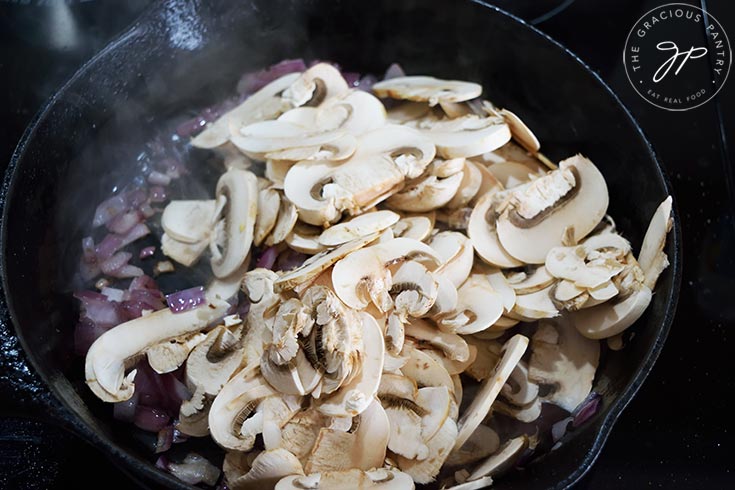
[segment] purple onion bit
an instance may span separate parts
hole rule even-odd
[[[557,443],[566,433],[568,429],[569,423],[573,421],[573,417],[567,417],[551,425],[551,430],[552,442]]]
[[[134,425],[144,430],[152,432],[158,432],[168,425],[171,419],[167,413],[159,409],[141,405],[137,405],[133,421]]]
[[[402,67],[397,63],[392,63],[388,68],[383,76],[383,80],[388,80],[394,78],[402,77],[406,76],[406,74]]]
[[[161,453],[169,450],[173,444],[174,434],[174,429],[172,425],[169,425],[158,431],[157,440],[155,448],[155,453]]]
[[[206,301],[203,287],[199,286],[166,295],[166,300],[168,305],[172,312],[177,313],[181,313],[198,307]]]
[[[255,72],[247,73],[241,78],[237,85],[237,92],[241,94],[251,94],[259,90],[271,82],[287,74],[297,72],[301,72],[306,70],[306,66],[303,59],[287,59],[269,67],[269,68]]]
[[[272,270],[279,253],[277,246],[272,246],[263,250],[256,263],[255,268],[263,268],[267,269]]]
[[[601,397],[599,393],[592,391],[579,405],[572,414],[573,419],[572,424],[573,428],[578,428],[597,413],[600,407]]]
[[[142,259],[148,258],[153,256],[155,252],[156,248],[155,246],[149,246],[142,249],[139,254],[139,258]]]

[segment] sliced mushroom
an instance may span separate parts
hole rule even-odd
[[[456,310],[458,302],[458,296],[457,289],[450,279],[448,277],[441,275],[433,275],[437,283],[437,296],[434,305],[430,311],[430,316],[435,319],[440,318]]]
[[[439,325],[460,334],[469,334],[485,330],[495,323],[503,313],[503,302],[501,296],[491,286],[485,275],[481,274],[472,274],[458,290],[458,303],[455,314],[444,317],[438,321]]]
[[[433,110],[427,103],[421,102],[404,102],[387,109],[387,122],[391,124],[401,124],[425,117]]]
[[[207,295],[206,303],[196,308],[180,313],[174,313],[169,309],[160,310],[124,323],[103,333],[91,346],[86,356],[85,369],[86,382],[92,391],[103,401],[112,402],[124,401],[133,396],[134,388],[135,369],[125,376],[125,369],[131,366],[139,355],[154,345],[203,330],[212,322],[224,315],[230,305],[225,301],[218,298],[210,291]]]
[[[548,318],[553,318],[559,315],[559,311],[554,304],[551,297],[552,285],[546,288],[533,293],[522,295],[517,295],[515,304],[512,311],[508,313],[508,316],[523,321],[533,321]]]
[[[323,231],[319,237],[319,242],[325,246],[334,246],[378,232],[380,232],[394,225],[401,217],[392,211],[384,210],[364,214],[339,223]]]
[[[376,489],[385,490],[414,490],[414,483],[410,476],[395,469],[378,468],[370,471],[363,471],[354,469],[336,472],[328,472],[312,474],[304,477],[290,476],[283,479],[276,485],[276,490],[341,490],[347,488],[358,488],[362,490]]]
[[[422,241],[429,236],[434,226],[435,216],[433,212],[422,215],[405,215],[396,223],[391,227],[395,238],[403,237],[404,238],[410,238],[415,240]]]
[[[332,273],[332,280],[336,293],[343,302],[351,308],[363,309],[372,301],[379,307],[386,303],[381,299],[381,295],[384,299],[390,289],[391,277],[387,267],[396,264],[409,260],[420,262],[433,271],[440,263],[440,259],[434,250],[424,243],[406,238],[397,238],[385,243],[379,243],[351,253],[336,263]]]
[[[417,385],[424,387],[445,387],[454,397],[454,384],[449,374],[442,364],[436,361],[421,350],[407,345],[404,347],[404,351],[408,356],[408,361],[401,369],[402,373],[417,383]]]
[[[393,276],[390,292],[393,296],[394,314],[399,316],[405,322],[409,316],[417,318],[426,315],[434,304],[438,294],[438,285],[433,275],[420,263],[413,261],[408,261],[401,265]]]
[[[469,359],[470,355],[470,351],[466,341],[459,335],[452,333],[442,331],[437,328],[424,319],[412,319],[405,327],[405,334],[410,337],[420,342],[424,342],[443,351],[449,359],[463,362]]]
[[[223,145],[228,141],[232,129],[237,130],[244,125],[261,120],[272,119],[291,107],[289,103],[283,100],[279,95],[301,76],[297,73],[291,73],[277,79],[246,99],[243,103],[226,113],[190,141],[192,145],[199,148],[209,149]]]
[[[525,272],[510,272],[506,273],[506,277],[510,285],[515,291],[517,295],[524,295],[534,293],[553,285],[555,279],[544,266],[532,267],[526,267]]]
[[[284,182],[286,175],[290,169],[297,162],[290,160],[281,160],[267,159],[265,165],[265,177],[270,181],[273,188],[281,190],[283,189]]]
[[[503,387],[500,394],[507,400],[515,405],[519,406],[526,405],[534,401],[538,396],[539,392],[539,388],[537,384],[529,380],[528,366],[523,362],[519,362],[513,371],[508,381]]]
[[[499,294],[503,307],[505,313],[512,311],[513,307],[515,304],[517,296],[515,289],[510,284],[503,273],[494,269],[485,271],[488,281],[494,290]],[[503,322],[503,318],[502,317],[497,320],[494,325],[503,328],[508,328],[515,325],[515,323],[507,324]]]
[[[456,441],[457,433],[457,425],[453,419],[448,416],[434,436],[426,442],[431,456],[423,460],[408,459],[398,455],[396,459],[399,468],[404,472],[411,476],[415,482],[423,484],[429,483],[435,479],[448,455]]]
[[[443,353],[437,350],[421,348],[423,352],[431,357],[443,366],[451,376],[457,375],[463,373],[475,361],[477,353],[477,348],[472,345],[468,345],[470,353],[470,355],[468,359],[464,361],[458,361],[450,359]]]
[[[276,281],[275,286],[277,291],[292,289],[297,285],[311,281],[341,259],[375,240],[379,236],[376,234],[371,234],[343,244],[336,248],[322,253],[309,258],[299,267],[283,275]]]
[[[668,259],[666,255],[663,251],[665,244],[667,235],[673,226],[672,209],[672,199],[669,195],[658,207],[650,223],[644,238],[638,258],[639,265],[645,276],[645,284],[649,289],[653,289],[661,272],[668,266]]]
[[[562,245],[565,229],[572,227],[575,241],[579,241],[595,228],[606,212],[609,200],[607,186],[603,176],[590,160],[578,155],[561,162],[558,169],[532,182],[529,186],[512,191],[509,205],[497,220],[497,230],[499,239],[505,250],[515,258],[527,263],[538,264],[544,263],[548,253],[553,247]]]
[[[366,313],[358,313],[359,317],[362,322],[364,350],[360,372],[347,384],[343,386],[332,395],[320,401],[318,408],[322,413],[332,416],[355,416],[363,412],[369,405],[379,386],[384,360],[385,351],[382,331],[374,318]]]
[[[592,384],[599,361],[600,349],[599,343],[585,338],[572,325],[565,321],[557,321],[553,323],[541,322],[531,341],[532,355],[529,364],[528,379],[541,385],[547,385],[551,388],[548,393],[540,398],[553,403],[571,412],[582,402],[592,389]]]
[[[221,278],[228,276],[241,267],[249,253],[257,214],[258,193],[257,188],[257,178],[252,172],[233,169],[224,173],[219,179],[216,192],[218,199],[222,197],[226,198],[224,213],[225,230],[225,249],[214,254],[211,261],[212,270],[216,277]]]
[[[297,252],[306,254],[313,255],[323,252],[328,248],[320,243],[319,239],[322,229],[314,226],[304,224],[297,221],[290,233],[285,239],[286,244],[292,249]]]
[[[298,459],[291,453],[286,450],[281,448],[271,450],[262,452],[253,460],[251,468],[248,472],[234,480],[227,480],[228,488],[235,490],[273,490],[281,479],[290,475],[304,475],[302,466]]]
[[[575,312],[572,318],[577,330],[586,337],[592,339],[603,339],[619,334],[640,318],[652,300],[652,291],[645,285],[641,285],[640,289],[634,292],[625,298],[615,302],[602,304]]]
[[[451,209],[461,208],[466,205],[475,198],[480,190],[483,180],[483,175],[479,168],[470,161],[466,161],[463,170],[463,177],[458,189],[454,196],[445,206]]]
[[[329,98],[324,101],[317,110],[314,122],[317,128],[326,131],[339,129],[355,136],[359,136],[386,124],[386,113],[383,104],[373,95],[360,90],[350,90],[342,95]]]
[[[540,144],[538,139],[523,121],[514,113],[506,109],[502,109],[499,111],[510,128],[513,138],[524,148],[528,151],[533,154],[537,153],[540,149]]]
[[[541,176],[527,165],[513,161],[503,161],[494,163],[488,167],[488,171],[500,182],[505,189],[511,189],[530,181]]]
[[[488,488],[492,485],[494,481],[492,477],[486,476],[488,477],[483,477],[476,480],[466,481],[450,487],[445,488],[445,490],[476,490],[481,489]]]
[[[259,190],[258,197],[258,202],[257,206],[258,210],[254,229],[253,242],[256,246],[260,246],[271,232],[275,226],[277,221],[281,204],[280,194],[273,188],[270,187]]]
[[[506,442],[499,451],[480,464],[469,476],[468,480],[472,481],[489,476],[496,476],[513,467],[529,445],[529,441],[527,436],[524,435],[514,438]]]
[[[446,205],[457,193],[462,183],[464,173],[460,172],[443,178],[433,175],[429,175],[422,179],[414,183],[410,184],[403,189],[388,198],[387,204],[394,209],[411,212],[425,212],[434,210]]]
[[[550,250],[546,259],[546,269],[553,277],[569,280],[579,287],[593,289],[608,283],[613,277],[623,271],[624,267],[623,261],[630,251],[630,243],[619,235],[610,232],[590,237],[581,244],[573,247],[555,247]]]
[[[159,374],[171,372],[179,368],[186,360],[190,353],[197,345],[203,341],[206,336],[204,333],[195,333],[195,334],[159,343],[147,349],[145,352],[150,367]]]
[[[348,92],[349,87],[338,69],[327,63],[318,63],[306,70],[295,79],[290,86],[283,91],[283,99],[290,102],[294,107],[309,106],[311,107],[318,106],[324,101],[332,97],[338,97]]]
[[[184,266],[190,267],[196,263],[209,245],[208,241],[203,241],[192,244],[184,243],[173,239],[165,233],[161,237],[161,250],[163,254]]]
[[[502,346],[498,341],[478,339],[476,335],[466,337],[468,343],[476,348],[476,356],[474,362],[466,369],[465,373],[478,381],[482,381],[489,378],[493,374],[495,367],[499,361],[501,356]]]
[[[517,267],[524,264],[510,255],[502,245],[498,237],[496,227],[497,213],[496,215],[497,195],[489,193],[479,199],[472,211],[467,230],[473,246],[478,255],[488,264],[503,268]]]
[[[495,374],[483,382],[478,392],[470,405],[461,416],[458,422],[459,432],[454,446],[457,450],[463,446],[488,413],[493,403],[523,355],[528,345],[528,338],[518,334],[512,337],[504,346],[504,352],[495,369]]]
[[[215,213],[216,200],[173,200],[166,206],[161,217],[161,225],[165,233],[172,239],[188,244],[194,244],[208,240],[212,229],[212,224]]]
[[[431,107],[441,102],[461,102],[479,97],[482,92],[482,87],[476,83],[452,80],[443,80],[425,76],[404,76],[382,81],[373,85],[372,90],[380,97],[388,97],[398,99],[423,102],[428,102]]]
[[[457,466],[466,466],[482,459],[486,458],[497,451],[500,446],[500,439],[496,431],[485,425],[479,425],[464,444],[459,448],[452,450],[445,464],[450,467]]]
[[[342,160],[353,154],[357,146],[356,138],[340,130],[325,131],[295,123],[282,119],[258,122],[242,127],[238,133],[231,135],[231,140],[237,148],[251,158],[262,160],[306,160],[322,158],[329,160]]]
[[[492,151],[502,146],[510,140],[511,134],[508,126],[501,118],[493,117],[481,117],[473,114],[458,118],[441,120],[433,118],[426,118],[415,122],[409,123],[417,128],[435,144],[437,154],[447,159],[462,157],[468,158]]]
[[[460,287],[467,279],[473,266],[474,251],[471,241],[462,233],[450,231],[435,234],[430,241],[429,246],[435,250],[442,260],[442,264],[435,272],[436,275],[443,275],[450,279],[455,287]]]

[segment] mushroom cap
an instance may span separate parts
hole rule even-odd
[[[595,228],[607,211],[609,199],[607,186],[603,176],[589,159],[576,155],[560,163],[560,168],[535,181],[529,186],[518,191],[514,191],[509,205],[497,220],[497,231],[500,242],[505,250],[515,258],[529,264],[540,264],[544,262],[549,251],[554,247],[563,245],[562,239],[567,228],[572,228],[575,242],[578,242]],[[524,217],[525,206],[531,208]],[[556,199],[549,202],[553,195]],[[573,178],[573,184],[567,179]]]
[[[216,193],[218,197],[225,196],[227,200],[225,207],[225,232],[226,240],[224,253],[219,257],[213,257],[211,261],[212,270],[216,277],[222,278],[230,275],[242,266],[250,250],[257,213],[258,194],[257,185],[257,178],[252,172],[235,169],[231,169],[224,173],[218,181]]]
[[[382,231],[392,226],[400,219],[399,215],[391,211],[385,210],[363,214],[355,217],[349,220],[341,222],[323,231],[318,239],[321,244],[325,246],[336,246],[351,240]]]
[[[443,80],[427,76],[403,76],[382,81],[373,85],[372,90],[380,97],[387,97],[413,101],[428,102],[431,107],[441,102],[461,102],[479,97],[482,92],[482,86],[476,83],[452,80]]]
[[[503,268],[516,267],[523,265],[523,263],[512,256],[505,250],[498,237],[496,227],[494,206],[495,202],[494,194],[485,194],[478,201],[472,211],[467,229],[469,237],[475,250],[482,260],[491,265]]]

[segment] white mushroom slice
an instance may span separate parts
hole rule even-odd
[[[357,147],[357,141],[355,137],[349,134],[345,134],[339,133],[340,136],[327,142],[322,143],[315,145],[282,149],[267,152],[262,155],[263,159],[269,160],[297,162],[307,160],[317,160],[340,161],[344,160],[353,155]]]
[[[229,139],[231,132],[231,128],[238,129],[244,125],[261,120],[271,119],[276,117],[284,111],[290,108],[290,104],[282,100],[279,94],[287,88],[299,77],[299,73],[290,73],[270,83],[251,96],[238,106],[225,114],[192,139],[191,144],[197,148],[211,149],[225,144]]]
[[[578,297],[586,292],[586,288],[578,287],[571,281],[565,280],[561,280],[554,285],[553,292],[553,299],[561,303],[565,303]]]
[[[335,221],[344,210],[354,214],[377,204],[402,184],[406,177],[412,178],[421,174],[434,157],[435,149],[430,140],[414,129],[402,126],[387,125],[360,136],[358,148],[353,156],[342,164],[337,165],[324,162],[300,162],[289,170],[284,183],[285,195],[297,206],[302,220],[319,226]]]
[[[605,303],[575,312],[572,318],[577,330],[586,337],[592,339],[603,339],[619,334],[634,323],[645,311],[652,299],[652,292],[646,285],[641,285],[640,289],[634,292],[627,297],[618,301]]]
[[[454,446],[457,450],[462,447],[487,415],[493,403],[523,355],[528,345],[528,338],[521,335],[514,335],[504,346],[504,352],[495,369],[494,375],[483,382],[478,392],[470,405],[461,416],[458,422],[459,432]]]
[[[386,395],[390,395],[411,400],[415,400],[418,395],[418,389],[415,381],[401,374],[384,374],[381,378],[381,380],[378,391],[378,397]]]
[[[563,245],[562,241],[566,228],[573,227],[574,239],[577,243],[596,227],[606,212],[609,200],[607,186],[603,176],[590,160],[578,155],[561,162],[558,169],[532,182],[529,186],[512,191],[509,205],[497,220],[497,232],[501,243],[507,252],[517,259],[527,263],[540,264],[544,262],[549,251],[554,247]]]
[[[572,325],[565,321],[558,321],[553,324],[546,322],[541,322],[531,341],[532,354],[529,364],[528,379],[542,385],[551,385],[551,391],[540,398],[558,405],[571,412],[582,402],[592,389],[592,384],[599,361],[600,349],[599,342],[584,338]]]
[[[390,423],[390,436],[387,447],[392,452],[411,459],[425,460],[429,455],[429,450],[422,437],[421,417],[425,414],[425,410],[416,403],[415,398],[406,398],[386,393],[378,396],[384,407]]]
[[[285,477],[292,475],[304,475],[302,466],[298,459],[293,454],[286,450],[281,448],[275,449],[261,452],[253,461],[250,469],[247,473],[236,479],[227,481],[228,487],[233,490],[271,490],[275,488],[277,483]]]
[[[400,219],[399,215],[391,211],[383,210],[357,216],[349,220],[341,222],[323,231],[319,237],[319,241],[322,245],[329,246],[336,246],[354,239],[382,231],[392,226]]]
[[[482,184],[483,176],[479,168],[469,161],[466,161],[463,171],[463,177],[458,189],[454,196],[445,206],[451,209],[454,209],[462,207],[468,204],[478,193]]]
[[[428,104],[421,102],[412,102],[408,101],[397,105],[388,109],[386,115],[388,124],[402,124],[425,117],[433,110]]]
[[[134,363],[135,359],[148,348],[161,342],[204,330],[210,323],[223,316],[230,306],[226,301],[218,298],[210,291],[207,295],[205,304],[193,309],[179,313],[174,313],[169,309],[160,310],[124,323],[103,333],[91,346],[85,359],[85,375],[88,386],[102,401],[113,402],[124,401],[132,397],[135,388],[133,380],[137,371],[132,371],[126,376],[124,370]]]
[[[161,236],[161,250],[163,254],[177,262],[187,267],[192,266],[200,257],[209,245],[207,241],[203,241],[192,244],[183,243],[170,237],[165,233]]]
[[[334,290],[341,300],[351,308],[364,309],[371,301],[375,302],[381,295],[385,296],[390,289],[391,276],[386,267],[409,260],[413,260],[425,264],[430,270],[434,270],[441,261],[436,252],[427,245],[421,242],[406,238],[397,238],[388,242],[374,245],[352,252],[333,266],[332,279]],[[377,302],[376,306],[381,307]]]
[[[457,193],[462,183],[464,173],[460,172],[444,178],[431,175],[407,187],[388,198],[387,203],[391,207],[402,211],[415,212],[425,212],[437,209],[447,204]]]
[[[246,362],[244,349],[241,349],[243,328],[241,324],[234,332],[224,326],[219,326],[209,332],[201,343],[193,349],[186,362],[186,379],[187,385],[194,395],[188,400],[184,400],[180,409],[180,420],[179,429],[192,436],[203,436],[209,433],[206,417],[203,421],[204,425],[203,430],[196,433],[191,432],[193,428],[191,423],[200,413],[204,411],[207,400],[216,396],[227,381]]]
[[[476,354],[474,362],[466,369],[465,373],[478,381],[486,380],[492,375],[501,355],[502,345],[497,341],[490,339],[480,339],[475,335],[466,337],[468,343],[476,348]]]
[[[457,289],[448,277],[440,275],[434,275],[437,282],[437,297],[433,307],[430,311],[430,315],[436,319],[455,311],[458,303],[458,296]]]
[[[351,90],[341,96],[329,98],[318,108],[315,119],[315,126],[324,131],[339,129],[355,136],[359,136],[386,124],[386,113],[383,104],[373,95],[360,90]]]
[[[434,437],[441,428],[445,421],[451,414],[451,408],[453,404],[456,405],[455,400],[461,400],[461,395],[454,394],[454,390],[443,386],[427,386],[419,389],[416,400],[417,403],[425,412],[421,420],[421,434],[423,439],[427,441]]]
[[[407,363],[401,368],[401,372],[406,376],[415,381],[419,386],[426,387],[446,387],[454,396],[454,384],[449,374],[442,364],[439,363],[419,349],[407,345],[404,348],[404,352],[409,358]]]
[[[524,164],[512,161],[496,162],[488,167],[488,171],[502,184],[505,189],[511,189],[541,176],[528,166]]]
[[[310,473],[318,472],[347,470],[353,468],[367,470],[382,466],[385,456],[390,434],[390,424],[388,416],[379,402],[371,396],[369,406],[355,419],[348,418],[353,421],[352,426],[347,432],[326,428],[322,428],[305,465],[305,470]]]
[[[469,345],[470,357],[464,361],[458,361],[450,359],[444,354],[434,349],[422,349],[422,351],[444,366],[447,371],[451,376],[463,373],[476,359],[477,351],[476,347],[472,345]]]
[[[326,426],[328,419],[316,410],[308,409],[297,413],[285,424],[281,430],[281,446],[292,453],[305,465],[308,461],[311,451],[317,440],[321,429]]]
[[[333,250],[327,251],[309,258],[299,267],[285,274],[278,279],[275,284],[275,289],[278,291],[293,289],[294,286],[307,282],[314,279],[331,266],[344,257],[363,247],[377,238],[378,234],[372,234],[343,244]]]
[[[510,128],[514,140],[529,152],[533,154],[537,153],[540,149],[540,144],[538,139],[523,121],[514,113],[506,109],[502,109],[498,111],[503,117]]]
[[[480,464],[469,476],[467,480],[474,481],[489,476],[496,476],[513,467],[529,445],[529,441],[527,436],[524,435],[514,438],[505,443],[499,451]]]
[[[322,229],[314,226],[305,224],[297,221],[290,234],[286,237],[285,242],[291,249],[304,254],[314,255],[325,251],[328,248],[320,243],[319,239]]]
[[[512,140],[506,144],[492,152],[481,155],[474,160],[488,165],[492,165],[496,163],[509,162],[514,162],[523,164],[532,169],[534,173],[544,174],[548,169],[540,162],[541,154],[539,153],[532,155],[525,149],[514,141]]]
[[[555,279],[544,266],[538,266],[530,270],[524,269],[529,272],[510,272],[506,274],[506,278],[511,287],[514,289],[517,295],[524,295],[534,293],[546,288],[553,284]]]
[[[145,353],[149,364],[153,370],[160,374],[174,371],[180,367],[186,360],[190,353],[197,345],[203,341],[206,336],[204,333],[195,333],[195,334],[182,337],[183,338],[173,339],[159,343],[147,349]]]
[[[280,194],[273,188],[266,188],[260,190],[258,194],[257,215],[254,229],[253,242],[256,246],[260,246],[273,229],[275,225],[279,214],[279,210],[281,203]]]
[[[469,237],[475,250],[482,260],[489,264],[504,268],[517,267],[524,264],[513,257],[503,248],[498,237],[496,229],[496,214],[495,207],[496,203],[494,194],[487,194],[480,198],[472,211],[467,229]]]
[[[460,287],[468,278],[473,265],[474,251],[471,241],[462,233],[451,231],[446,231],[435,234],[429,242],[429,246],[435,250],[442,260],[442,265],[435,271],[435,275],[442,275],[451,280],[455,287]]]
[[[481,424],[476,428],[467,441],[459,448],[452,450],[445,464],[448,466],[466,466],[489,456],[497,451],[500,446],[500,439],[497,433],[489,427]]]
[[[276,396],[264,399],[257,407],[257,412],[262,414],[262,436],[264,445],[266,450],[276,449],[282,445],[282,428],[301,408],[301,398],[292,396]]]
[[[607,281],[609,282],[604,283],[597,287],[589,289],[589,294],[592,299],[602,302],[606,301],[614,297],[619,293],[618,289],[612,281]]]
[[[215,200],[173,200],[166,206],[161,217],[161,225],[165,233],[171,238],[182,243],[193,244],[208,240],[211,233],[216,204]]]
[[[292,123],[305,127],[312,127],[316,126],[316,117],[319,110],[315,107],[303,107],[296,107],[285,112],[277,118],[280,121]]]
[[[546,269],[552,276],[573,281],[577,287],[596,288],[608,282],[613,277],[621,272],[624,268],[623,260],[630,250],[630,243],[618,234],[607,233],[591,237],[580,245],[572,247],[556,247],[551,249],[546,258]]]
[[[399,468],[403,471],[411,476],[415,482],[423,484],[429,483],[435,479],[455,442],[457,435],[457,425],[452,418],[447,417],[441,427],[432,438],[427,441],[430,457],[420,461],[397,456],[396,460]]]
[[[436,153],[445,158],[471,157],[495,150],[509,141],[511,137],[509,127],[500,118],[492,117],[480,117],[476,115],[469,115],[460,118],[444,120],[426,119],[420,121],[415,125],[425,135],[431,139],[436,146]]]
[[[653,216],[643,240],[640,252],[638,256],[638,263],[645,276],[645,284],[649,289],[653,289],[660,274],[668,265],[668,259],[666,255],[663,251],[665,244],[667,235],[673,226],[672,209],[672,198],[669,196],[660,204]]]
[[[252,158],[265,160],[266,159],[282,160],[307,159],[317,155],[326,145],[342,146],[347,142],[357,143],[353,137],[347,137],[342,144],[334,143],[347,135],[342,131],[321,131],[312,127],[308,127],[282,120],[271,120],[258,122],[242,127],[237,134],[231,135],[231,140],[238,149]],[[283,153],[289,150],[295,150],[293,154]]]
[[[515,304],[517,295],[515,289],[511,287],[504,274],[498,270],[489,271],[486,275],[488,281],[491,286],[499,295],[505,312],[510,312]],[[508,327],[516,325],[514,323],[508,325],[503,323],[503,317],[501,317],[493,324],[502,327]]]
[[[393,297],[394,315],[398,315],[402,321],[406,320],[409,316],[418,318],[426,315],[433,306],[436,300],[438,292],[438,287],[433,275],[420,263],[413,261],[408,261],[400,266],[393,276],[390,292]]]
[[[283,91],[282,97],[296,107],[307,105],[310,106],[318,106],[324,101],[332,97],[338,97],[348,92],[349,87],[338,69],[327,63],[318,63],[305,71],[297,78],[293,82],[290,86]]]
[[[283,189],[285,178],[290,169],[296,162],[289,160],[276,160],[270,159],[266,161],[265,170],[265,176],[271,183],[274,188],[279,189]]]
[[[264,398],[279,395],[265,380],[261,375],[258,366],[252,366],[244,369],[233,376],[222,388],[215,398],[209,412],[209,426],[211,435],[215,442],[223,448],[244,451],[248,451],[252,449],[257,433],[262,432],[262,414],[254,415],[255,409]]]
[[[227,197],[224,211],[225,229],[225,250],[218,256],[214,256],[211,261],[212,270],[216,277],[223,278],[235,272],[244,262],[250,250],[257,213],[258,192],[257,187],[257,178],[252,172],[233,169],[224,173],[219,179],[216,192],[218,199],[222,196]]]
[[[476,480],[469,481],[448,487],[443,490],[476,490],[483,489],[491,487],[494,481],[492,477],[488,476],[487,477],[483,477]]]
[[[395,469],[378,468],[367,472],[355,469],[336,472],[328,472],[312,474],[304,477],[290,476],[283,479],[276,485],[275,490],[342,490],[346,488],[358,488],[362,490],[411,490],[415,488],[412,478],[408,475]]]
[[[540,319],[553,318],[559,315],[559,312],[552,300],[551,296],[553,285],[533,293],[516,296],[516,302],[512,311],[507,314],[511,317],[523,321],[534,321]]]
[[[405,215],[396,223],[392,226],[392,230],[396,238],[402,237],[422,241],[428,237],[433,229],[436,215],[432,212],[424,215]]]
[[[530,423],[538,419],[541,414],[542,407],[541,398],[536,398],[527,404],[519,406],[513,404],[507,403],[500,399],[497,400],[493,406],[493,410],[508,416],[514,418],[520,422]]]
[[[445,101],[439,103],[440,107],[447,116],[451,118],[455,118],[465,116],[473,113],[471,108],[466,104]]]
[[[458,304],[454,315],[444,317],[439,321],[439,325],[461,334],[470,334],[485,330],[495,323],[503,313],[503,302],[499,293],[494,290],[484,274],[472,274],[458,290]]]
[[[443,351],[450,359],[463,362],[469,359],[470,355],[470,351],[466,341],[460,336],[456,334],[442,331],[432,325],[428,321],[421,319],[412,319],[405,327],[405,334],[410,337],[420,342],[425,342]]]
[[[513,371],[508,381],[503,387],[501,391],[501,395],[510,402],[518,406],[526,405],[532,402],[538,397],[539,389],[537,384],[529,380],[528,366],[523,362],[519,362]]]
[[[281,365],[274,362],[266,351],[261,360],[260,364],[263,377],[267,380],[270,385],[277,389],[280,393],[292,395],[305,395],[311,393],[322,378],[322,374],[311,364],[302,350],[299,350],[296,354],[293,359]]]
[[[318,410],[327,415],[334,416],[355,416],[361,413],[367,408],[377,391],[380,381],[384,360],[385,350],[382,332],[376,320],[367,313],[358,313],[358,317],[362,323],[362,331],[364,347],[361,371],[347,384],[343,386],[331,396],[319,401]]]
[[[430,106],[434,106],[441,102],[461,102],[473,99],[480,96],[482,92],[481,85],[471,82],[452,80],[444,80],[426,76],[403,76],[382,81],[375,84],[371,89],[380,97],[387,97],[398,99],[422,102],[428,102]]]
[[[298,219],[298,213],[296,208],[293,204],[283,198],[281,201],[276,224],[271,233],[266,240],[266,244],[269,246],[275,245],[283,242],[293,229]]]

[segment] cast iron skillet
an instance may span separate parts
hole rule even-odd
[[[62,408],[47,413],[104,452],[144,485],[189,488],[153,467],[153,455],[111,417],[111,409],[95,399],[82,382],[82,368],[69,352],[76,311],[67,283],[78,259],[80,244],[96,204],[104,199],[134,165],[135,157],[154,128],[187,109],[206,106],[231,93],[240,74],[286,58],[329,59],[355,71],[381,73],[392,61],[399,61],[409,73],[480,81],[489,100],[514,109],[537,133],[549,158],[557,161],[578,151],[590,157],[605,175],[610,191],[610,212],[636,251],[656,206],[670,191],[670,186],[639,126],[608,87],[572,53],[528,25],[498,9],[474,1],[408,0],[337,1],[333,0],[275,0],[186,2],[171,0],[154,5],[137,23],[80,70],[46,105],[26,131],[13,157],[5,182],[2,232],[3,284],[11,319],[26,354],[50,391]],[[660,352],[674,314],[681,271],[679,226],[670,233],[667,251],[672,264],[660,279],[651,307],[635,327],[636,336],[624,351],[606,354],[594,388],[603,394],[602,410],[582,429],[574,432],[561,448],[497,482],[496,488],[564,488],[579,480],[597,457],[617,417],[641,385]]]

